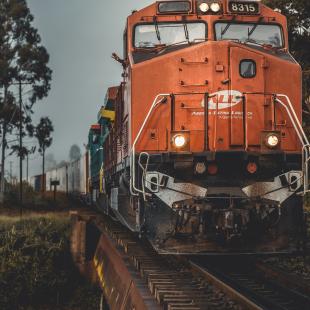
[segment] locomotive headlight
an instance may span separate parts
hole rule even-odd
[[[173,137],[173,142],[175,146],[175,147],[179,148],[183,148],[184,147],[186,143],[186,139],[185,136],[184,136],[180,134],[177,135]]]
[[[210,8],[212,12],[217,13],[219,12],[221,8],[219,3],[214,2],[214,4],[213,2],[210,6]]]
[[[279,145],[280,141],[279,137],[278,136],[274,134],[271,134],[266,137],[266,145],[270,148],[275,148]]]
[[[208,12],[209,8],[210,8],[208,3],[201,3],[199,6],[199,10],[203,13],[204,13]]]

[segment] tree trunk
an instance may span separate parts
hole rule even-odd
[[[5,184],[5,159],[6,143],[7,123],[5,117],[3,118],[2,133],[2,152],[1,163],[1,175],[0,194],[0,203],[2,203],[4,202]],[[4,91],[4,99],[3,108],[4,110],[6,106],[7,94],[7,86],[5,86]]]
[[[43,146],[42,155],[42,177],[43,181],[42,184],[43,182],[42,186],[43,196],[44,194],[46,189],[46,185],[45,170],[45,149]]]
[[[1,160],[1,182],[0,199],[0,203],[2,203],[4,202],[5,184],[5,160],[6,142],[6,135],[7,125],[4,119],[2,127],[2,147],[1,151],[2,155]]]
[[[23,194],[23,156],[22,152],[23,142],[23,135],[22,137],[23,129],[22,109],[22,84],[20,80],[19,82],[19,107],[20,117],[19,122],[20,120],[19,127],[19,156],[20,182],[19,186],[20,210],[20,215],[22,215]]]

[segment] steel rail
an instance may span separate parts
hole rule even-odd
[[[192,262],[190,264],[209,279],[230,297],[249,309],[280,310],[297,310],[310,308],[310,298],[307,294],[307,286],[303,290],[301,284],[297,285],[291,282],[288,275],[280,274],[278,276],[278,271],[260,263],[255,260],[239,261],[215,261],[207,263],[201,260],[197,262]]]
[[[245,309],[252,310],[265,310],[259,306],[252,301],[244,295],[239,292],[231,286],[227,284],[210,272],[206,269],[191,261],[190,260],[190,264],[195,271],[201,274],[211,283],[226,294],[233,300],[244,307]]]

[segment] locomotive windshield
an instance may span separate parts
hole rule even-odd
[[[283,47],[283,35],[281,27],[277,25],[265,24],[244,24],[221,22],[215,24],[216,38],[218,40],[234,40],[242,42],[251,42],[253,43],[270,45],[276,48],[280,48]]]
[[[159,45],[174,45],[199,42],[205,41],[207,37],[207,26],[204,22],[184,23],[177,23],[172,23],[145,24],[135,26],[135,39],[134,46],[137,48],[153,48]]]

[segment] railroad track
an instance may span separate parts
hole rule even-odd
[[[215,262],[210,259],[204,262],[199,259],[190,263],[202,272],[205,272],[207,276],[215,278],[222,283],[224,292],[226,286],[228,290],[232,289],[240,294],[241,298],[246,298],[251,301],[256,305],[257,309],[276,310],[306,310],[310,309],[310,303],[309,288],[306,283],[293,279],[289,275],[278,270],[265,265],[255,260],[243,259],[235,259],[231,258],[230,260],[219,259]]]
[[[297,292],[294,288],[302,291],[302,284],[290,283],[285,287],[278,284],[284,279],[288,280],[283,274],[280,278],[278,273],[272,272],[264,265],[260,266],[248,260],[240,262],[240,258],[228,260],[214,259],[209,257],[187,258],[157,254],[147,242],[139,238],[117,223],[103,217],[90,215],[91,221],[108,239],[112,240],[115,247],[131,274],[138,275],[135,279],[137,288],[148,304],[147,309],[184,310],[241,310],[245,309],[252,310],[305,310],[310,309],[309,296],[307,296],[307,290],[303,292]],[[111,278],[108,286],[107,279],[102,279],[104,293],[112,300],[111,296],[118,290],[117,283],[111,285]],[[277,282],[272,281],[266,277],[261,277],[262,272],[270,277],[277,280]],[[110,309],[127,309],[117,306]],[[123,275],[116,274],[116,282],[118,277]],[[110,257],[110,261],[114,261],[114,257]],[[109,285],[111,290],[106,289]],[[135,309],[140,310],[137,306]]]
[[[151,294],[161,308],[167,310],[203,310],[207,309],[222,310],[239,310],[243,308],[212,284],[209,283],[203,274],[193,273],[191,269],[181,263],[171,256],[159,256],[149,245],[138,239],[114,223],[111,223],[104,228],[109,234],[129,257],[131,263],[139,274],[146,284]]]

